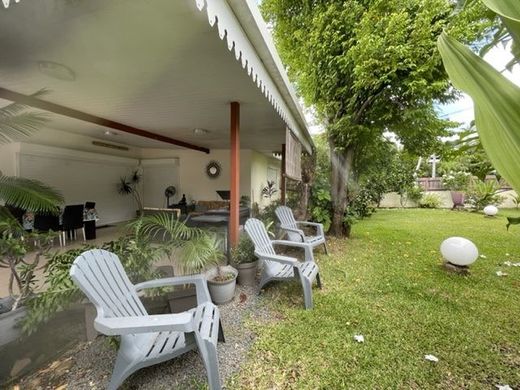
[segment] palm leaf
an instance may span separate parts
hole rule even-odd
[[[28,137],[40,129],[45,124],[48,122],[48,116],[46,113],[28,112],[22,112],[15,115],[4,115],[0,110],[0,144],[4,144],[18,141],[21,138]]]
[[[59,205],[64,203],[63,196],[56,190],[38,181],[24,178],[15,177],[0,175],[0,199],[6,203],[17,207],[36,212],[43,212],[56,213]]]
[[[129,227],[133,229],[137,234],[141,233],[154,238],[159,238],[165,241],[174,241],[178,242],[192,239],[204,234],[200,229],[189,227],[175,218],[172,213],[159,213],[153,215],[145,216],[129,224]]]
[[[4,144],[17,141],[21,138],[28,137],[37,131],[49,121],[49,115],[46,113],[27,111],[28,106],[18,103],[12,103],[4,107],[0,108],[0,144]],[[30,96],[39,97],[45,95],[49,91],[45,89],[41,89]]]
[[[469,49],[444,33],[439,38],[438,47],[443,59],[446,70],[455,86],[464,91],[472,97],[475,107],[475,124],[485,151],[498,172],[511,184],[516,191],[520,191],[520,132],[520,89]],[[499,1],[485,0],[486,4]]]

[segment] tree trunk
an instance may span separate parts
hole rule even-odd
[[[350,147],[343,150],[336,150],[335,144],[333,139],[329,136],[329,142],[331,166],[331,195],[333,211],[330,233],[336,236],[349,236],[351,228],[347,228],[344,223],[344,216],[347,205],[347,186],[352,169],[354,154],[354,150]]]

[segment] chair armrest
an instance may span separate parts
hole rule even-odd
[[[278,245],[294,247],[303,248],[305,252],[305,261],[314,261],[314,259],[312,245],[309,244],[304,242],[297,242],[285,240],[273,240],[270,242],[274,245]]]
[[[169,314],[145,316],[121,317],[115,317],[109,318],[101,317],[97,317],[94,322],[95,329],[108,336],[141,333],[146,333],[168,331],[193,332],[192,314],[187,312],[176,314]]]
[[[286,231],[296,233],[300,235],[302,242],[306,241],[305,240],[305,236],[303,230],[289,227],[284,225],[281,225],[281,229]]]
[[[144,289],[171,286],[175,286],[189,284],[194,284],[196,288],[197,302],[198,306],[199,305],[206,302],[212,302],[207,286],[207,282],[203,275],[198,275],[180,276],[167,278],[157,279],[149,281],[144,282],[134,285],[134,287],[137,292]]]
[[[297,221],[297,225],[298,224],[316,227],[317,233],[318,235],[323,236],[324,236],[324,233],[323,224],[306,221]]]
[[[256,255],[263,260],[268,260],[277,262],[283,264],[295,266],[299,263],[298,262],[297,260],[291,257],[273,254],[257,254],[255,251],[255,255]]]

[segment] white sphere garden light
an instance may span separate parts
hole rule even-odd
[[[498,213],[498,209],[496,206],[492,205],[487,205],[483,210],[486,216],[490,216],[490,217],[494,216]]]
[[[447,262],[456,266],[462,267],[466,267],[473,263],[478,257],[478,250],[474,243],[467,239],[462,237],[450,237],[442,242],[440,249],[442,255]]]

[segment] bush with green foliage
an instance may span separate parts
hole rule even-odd
[[[4,268],[8,270],[9,274],[8,289],[9,295],[14,301],[11,309],[14,310],[21,306],[25,305],[28,299],[34,294],[35,284],[35,272],[41,261],[48,254],[58,233],[52,231],[43,233],[25,231],[18,221],[11,217],[0,215],[3,219],[0,219],[0,269]]]
[[[375,212],[375,207],[377,200],[373,198],[373,193],[368,189],[366,187],[362,187],[354,193],[353,199],[349,201],[349,206],[347,209],[347,214],[350,214],[352,217],[362,219],[368,217]]]
[[[419,207],[422,208],[428,208],[432,209],[439,208],[441,204],[441,200],[438,195],[432,193],[423,194],[419,202]]]
[[[443,175],[441,179],[443,185],[445,189],[452,191],[466,191],[470,183],[472,175],[466,171],[458,170],[460,171],[450,171]]]
[[[161,277],[153,266],[155,262],[165,256],[170,256],[174,250],[178,256],[179,265],[184,273],[199,273],[206,267],[217,263],[222,256],[220,252],[219,243],[214,234],[205,232],[199,229],[190,228],[177,220],[170,214],[158,214],[137,219],[128,225],[128,234],[117,239],[103,244],[101,248],[115,253],[119,258],[131,282],[136,283]],[[27,301],[28,311],[23,323],[24,332],[31,333],[42,323],[51,318],[55,313],[68,307],[72,304],[81,300],[83,295],[73,282],[69,275],[70,269],[76,257],[86,250],[93,249],[92,245],[85,245],[80,248],[58,253],[49,254],[47,263],[44,269],[44,278],[46,290],[34,296]],[[146,292],[151,295],[162,293],[162,289],[151,289]]]
[[[323,188],[317,187],[319,188],[313,188],[312,193],[312,199],[311,214],[313,221],[323,224],[324,230],[325,232],[329,230],[332,220],[332,206],[330,190]]]
[[[488,205],[498,205],[503,201],[503,197],[497,193],[500,187],[496,181],[487,181],[487,182],[477,179],[472,182],[468,189],[466,193],[466,203],[470,205],[475,211],[481,210]]]
[[[256,261],[255,250],[254,244],[246,234],[241,234],[238,245],[231,250],[231,259],[234,264],[240,264],[251,263]]]

